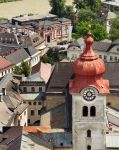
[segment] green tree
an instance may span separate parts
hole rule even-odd
[[[86,22],[82,21],[80,23],[79,21],[76,25],[75,29],[75,33],[72,34],[73,38],[77,39],[77,38],[81,37],[85,37],[87,34],[87,33],[90,29],[88,22],[84,21]]]
[[[111,23],[110,21],[111,28],[109,34],[110,34],[110,38],[112,41],[118,39],[119,39],[119,16],[118,18],[112,19]]]
[[[106,31],[104,26],[102,24],[98,23],[93,23],[91,27],[91,28],[93,35],[94,39],[97,41],[104,40],[102,39],[107,39],[108,37],[108,35]]]
[[[51,57],[46,54],[42,56],[40,60],[41,62],[53,64],[53,60],[52,57]]]
[[[79,21],[89,21],[97,19],[96,18],[96,13],[92,11],[89,9],[81,9],[79,15]]]
[[[31,71],[30,66],[28,63],[29,62],[25,62],[23,60],[20,66],[15,66],[14,71],[12,71],[16,74],[20,75],[24,74],[26,78],[27,77],[29,76]]]
[[[15,66],[14,71],[12,71],[16,74],[20,75],[21,73],[21,68],[19,66]]]
[[[101,0],[74,0],[73,3],[77,9],[88,8],[88,7],[93,11],[98,11],[100,9],[101,5]]]
[[[63,17],[65,14],[65,6],[66,0],[49,0],[50,6],[51,6],[51,10],[50,13],[57,15],[59,17]]]
[[[21,70],[21,73],[25,75],[25,77],[28,77],[29,76],[31,71],[30,66],[28,63],[29,62],[25,62],[23,60],[20,66]]]
[[[75,6],[75,8],[79,9],[86,8],[87,4],[86,5],[86,0],[74,0],[73,3]]]
[[[65,17],[70,19],[73,20],[74,14],[73,6],[67,5],[69,6],[65,6]]]
[[[108,36],[104,27],[104,26],[94,21],[95,22],[90,23],[85,21],[86,22],[82,21],[80,22],[78,22],[76,26],[76,30],[74,34],[73,35],[74,39],[75,38],[83,37],[84,38],[89,30],[92,32],[94,39],[94,40],[99,41],[104,39],[108,37]]]

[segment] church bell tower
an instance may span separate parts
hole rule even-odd
[[[72,130],[73,146],[73,150],[104,150],[105,148],[105,133],[106,123],[105,114],[106,100],[106,96],[109,92],[109,81],[102,78],[102,76],[105,71],[105,65],[102,59],[100,59],[98,55],[92,50],[93,38],[91,37],[91,33],[88,33],[87,37],[85,40],[86,47],[84,51],[80,56],[73,64],[73,71],[75,76],[73,80],[70,80],[69,85],[69,91],[72,96]]]

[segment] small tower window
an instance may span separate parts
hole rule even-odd
[[[92,117],[96,116],[96,110],[95,106],[91,106],[90,111],[90,116],[92,116]]]
[[[87,130],[87,137],[91,137],[91,130]]]
[[[89,144],[87,147],[87,150],[91,150],[91,146]]]
[[[83,116],[88,116],[88,107],[87,106],[83,106]]]

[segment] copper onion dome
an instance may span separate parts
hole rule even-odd
[[[105,65],[102,59],[100,59],[98,55],[92,50],[92,45],[94,41],[92,37],[91,38],[91,33],[88,33],[87,38],[85,40],[86,47],[84,51],[80,56],[73,64],[73,70],[75,74],[77,74],[85,76],[93,76],[97,75],[102,74],[105,72]]]
[[[75,77],[74,79],[70,81],[69,85],[69,89],[70,93],[77,93],[81,92],[82,89],[87,87],[90,86],[95,87],[98,91],[100,93],[109,93],[109,81],[102,78],[102,76],[105,71],[105,65],[102,59],[100,59],[98,55],[92,50],[93,38],[91,37],[91,33],[89,32],[86,39],[85,40],[86,47],[84,51],[80,56],[73,64],[73,70]]]

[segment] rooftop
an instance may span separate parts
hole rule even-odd
[[[47,93],[58,92],[63,92],[65,88],[68,83],[69,79],[71,78],[73,73],[72,70],[72,62],[59,62],[58,64],[57,62],[54,68],[53,72],[49,80],[48,84]],[[104,78],[109,80],[110,82],[110,88],[119,88],[119,79],[118,81],[119,73],[119,63],[107,63],[105,64],[106,66],[106,71],[104,75]]]
[[[21,142],[22,128],[23,127],[5,127],[2,129],[6,132],[3,132],[0,136],[0,149],[2,150],[6,150],[6,149],[10,150],[20,150]],[[5,147],[7,148],[5,149],[2,148]]]
[[[11,61],[8,60],[1,56],[0,57],[0,70],[7,68],[14,65]]]
[[[23,15],[12,18],[13,19],[17,21],[22,22],[32,21],[39,20],[47,18],[52,18],[53,16],[53,18],[57,16],[52,14],[47,13],[49,14],[39,15],[40,14],[36,15],[28,15],[30,16],[26,15]]]
[[[119,1],[117,0],[113,0],[115,1],[107,1],[103,2],[103,3],[114,6],[118,6],[119,8]]]

